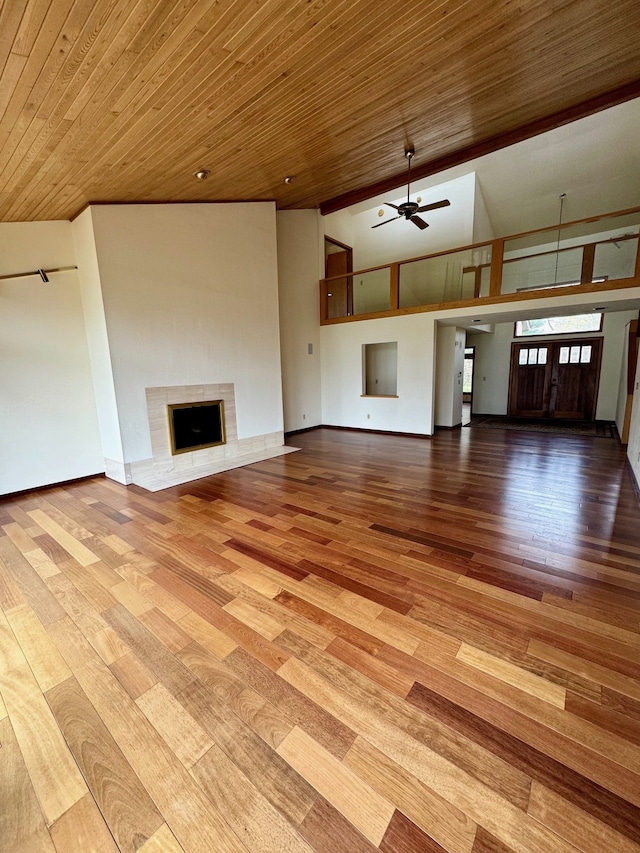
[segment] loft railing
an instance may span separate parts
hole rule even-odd
[[[640,230],[640,207],[506,237],[352,272],[347,276],[336,276],[320,280],[321,323],[340,322],[470,305],[517,301],[538,296],[640,286],[640,253],[638,249]]]

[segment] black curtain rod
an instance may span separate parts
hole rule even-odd
[[[45,270],[41,268],[31,272],[20,273],[5,275],[0,275],[0,280],[6,280],[32,276],[40,276],[43,282],[49,282],[48,274],[53,273],[75,270],[77,270],[77,266],[67,266],[69,267],[54,268]]]

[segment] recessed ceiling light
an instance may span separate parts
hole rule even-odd
[[[481,323],[484,321],[480,318],[476,319],[474,319],[470,322],[475,323]]]
[[[287,175],[282,181],[286,184],[292,184],[294,181],[296,176],[294,175]]]
[[[209,177],[210,173],[210,170],[204,169],[200,169],[194,173],[194,177],[195,177],[199,180],[205,180]]]
[[[600,312],[605,310],[608,307],[606,306],[597,306],[592,310]]]

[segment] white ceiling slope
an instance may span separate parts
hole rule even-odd
[[[560,193],[567,193],[562,217],[565,222],[640,205],[640,99],[635,99],[463,164],[412,184],[412,197],[421,190],[432,188],[473,171],[477,174],[495,236],[504,236],[555,224],[558,220]],[[354,214],[376,207],[398,194],[394,192],[378,196],[351,207],[349,211]],[[419,166],[421,152],[417,150],[414,163]]]

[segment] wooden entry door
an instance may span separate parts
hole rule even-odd
[[[579,340],[546,342],[520,342],[512,344],[508,414],[513,417],[551,418],[592,421],[595,413],[601,361],[602,337]]]

